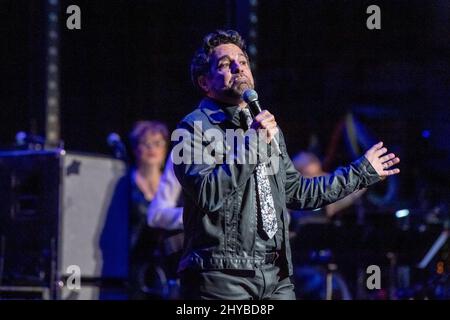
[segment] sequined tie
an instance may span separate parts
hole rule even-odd
[[[257,196],[259,207],[259,213],[261,214],[262,226],[268,237],[271,238],[276,234],[278,228],[275,208],[270,183],[267,174],[267,169],[265,163],[261,163],[256,166],[256,182]],[[248,108],[242,109],[242,113],[247,125],[249,129],[252,122],[252,118],[250,112]]]

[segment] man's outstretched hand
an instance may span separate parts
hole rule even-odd
[[[380,142],[370,148],[365,154],[365,156],[370,163],[376,171],[380,177],[385,177],[397,174],[401,171],[397,168],[391,168],[400,162],[400,158],[396,157],[394,153],[390,153],[385,155],[388,151],[386,147],[383,147],[383,142]]]

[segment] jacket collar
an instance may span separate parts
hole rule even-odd
[[[218,102],[209,98],[204,98],[201,102],[199,106],[200,110],[207,116],[211,123],[218,124],[222,123],[227,120],[238,126],[242,125],[240,124],[240,110],[239,106],[221,104]]]

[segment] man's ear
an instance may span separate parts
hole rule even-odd
[[[200,75],[197,79],[198,84],[202,89],[205,93],[208,93],[210,88],[209,89],[209,84],[206,75]]]

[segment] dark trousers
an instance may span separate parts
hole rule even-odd
[[[184,299],[191,300],[215,300],[219,299],[226,300],[295,300],[294,286],[291,281],[288,275],[283,274],[278,266],[274,264],[267,264],[255,270],[214,270],[198,271],[186,270],[181,275],[181,291]]]

